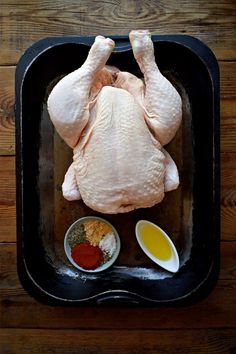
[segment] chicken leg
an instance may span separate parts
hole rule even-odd
[[[162,146],[167,144],[174,136],[180,124],[182,113],[182,103],[180,95],[172,85],[161,73],[158,68],[155,60],[153,42],[152,43],[150,32],[147,30],[134,30],[136,31],[131,31],[129,36],[133,51],[134,56],[144,76],[146,88],[145,94],[146,120],[148,125],[154,133],[155,136]]]
[[[66,143],[73,149],[77,144],[81,133],[89,119],[89,94],[95,75],[103,68],[111,53],[115,45],[113,40],[101,36],[97,36],[89,52],[87,59],[81,67],[68,75],[59,82],[53,89],[48,98],[48,110],[52,121],[57,131]]]
[[[68,75],[57,84],[52,91],[48,99],[48,110],[52,121],[58,133],[68,145],[72,148],[76,146],[82,131],[87,124],[90,116],[89,107],[90,109],[89,96],[94,81],[98,82],[99,81],[94,79],[100,77],[108,81],[108,71],[104,71],[104,66],[115,44],[112,40],[101,36],[97,36],[94,43],[91,48],[84,64],[78,69]],[[75,175],[74,162],[73,162],[66,173],[62,187],[63,195],[67,200],[77,200],[81,198]],[[65,117],[64,111],[67,112]],[[96,84],[94,88],[96,89]]]

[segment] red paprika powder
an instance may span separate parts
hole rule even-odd
[[[93,246],[88,242],[83,242],[79,244],[77,244],[73,247],[71,251],[71,255],[74,261],[82,268],[90,270],[95,269],[102,263],[103,259],[103,253],[99,247],[97,246]]]

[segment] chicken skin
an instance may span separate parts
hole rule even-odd
[[[115,45],[113,40],[97,35],[86,60],[82,66],[59,81],[50,94],[48,100],[48,109],[50,117],[58,133],[73,150],[73,161],[66,174],[62,187],[64,197],[69,200],[77,200],[81,198],[87,206],[101,213],[119,213],[128,212],[135,209],[149,207],[161,202],[166,192],[177,188],[179,184],[179,178],[177,168],[173,160],[163,147],[173,139],[180,124],[182,116],[182,104],[181,97],[173,86],[160,72],[155,61],[153,44],[149,31],[145,30],[136,30],[131,32],[129,36],[134,56],[143,75],[144,81],[127,72],[122,72],[118,68],[106,65],[108,59]]]

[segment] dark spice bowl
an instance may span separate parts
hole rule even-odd
[[[183,119],[181,127],[173,141],[165,147],[177,164],[180,176],[180,185],[177,190],[167,193],[162,203],[150,208],[136,210],[125,214],[105,215],[96,213],[84,205],[83,201],[69,202],[62,197],[61,186],[66,171],[72,160],[72,152],[59,137],[54,130],[49,117],[46,104],[49,92],[59,79],[82,65],[86,58],[94,37],[60,37],[44,39],[36,43],[26,51],[18,63],[16,73],[16,154],[17,200],[17,260],[19,277],[26,290],[38,300],[51,305],[77,305],[109,303],[117,304],[124,303],[170,306],[189,305],[204,299],[214,287],[218,277],[219,267],[220,216],[219,189],[219,75],[217,61],[208,47],[194,37],[174,35],[153,36],[156,61],[161,71],[175,86],[181,95],[183,103]],[[73,267],[65,255],[63,242],[66,231],[75,220],[88,215],[102,216],[115,227],[121,240],[122,248],[114,265],[103,272],[88,274]],[[176,247],[179,255],[180,265],[178,272],[174,274],[162,270],[143,253],[135,239],[135,225],[140,220],[147,220],[159,225],[170,236]],[[110,36],[116,41],[116,47],[107,64],[116,66],[121,70],[130,72],[138,76],[142,75],[133,57],[132,50],[127,36],[119,37]]]

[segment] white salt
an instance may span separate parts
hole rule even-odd
[[[111,233],[106,234],[101,240],[99,244],[99,248],[104,252],[108,254],[110,258],[114,253],[116,248],[116,239],[114,233],[111,232]]]

